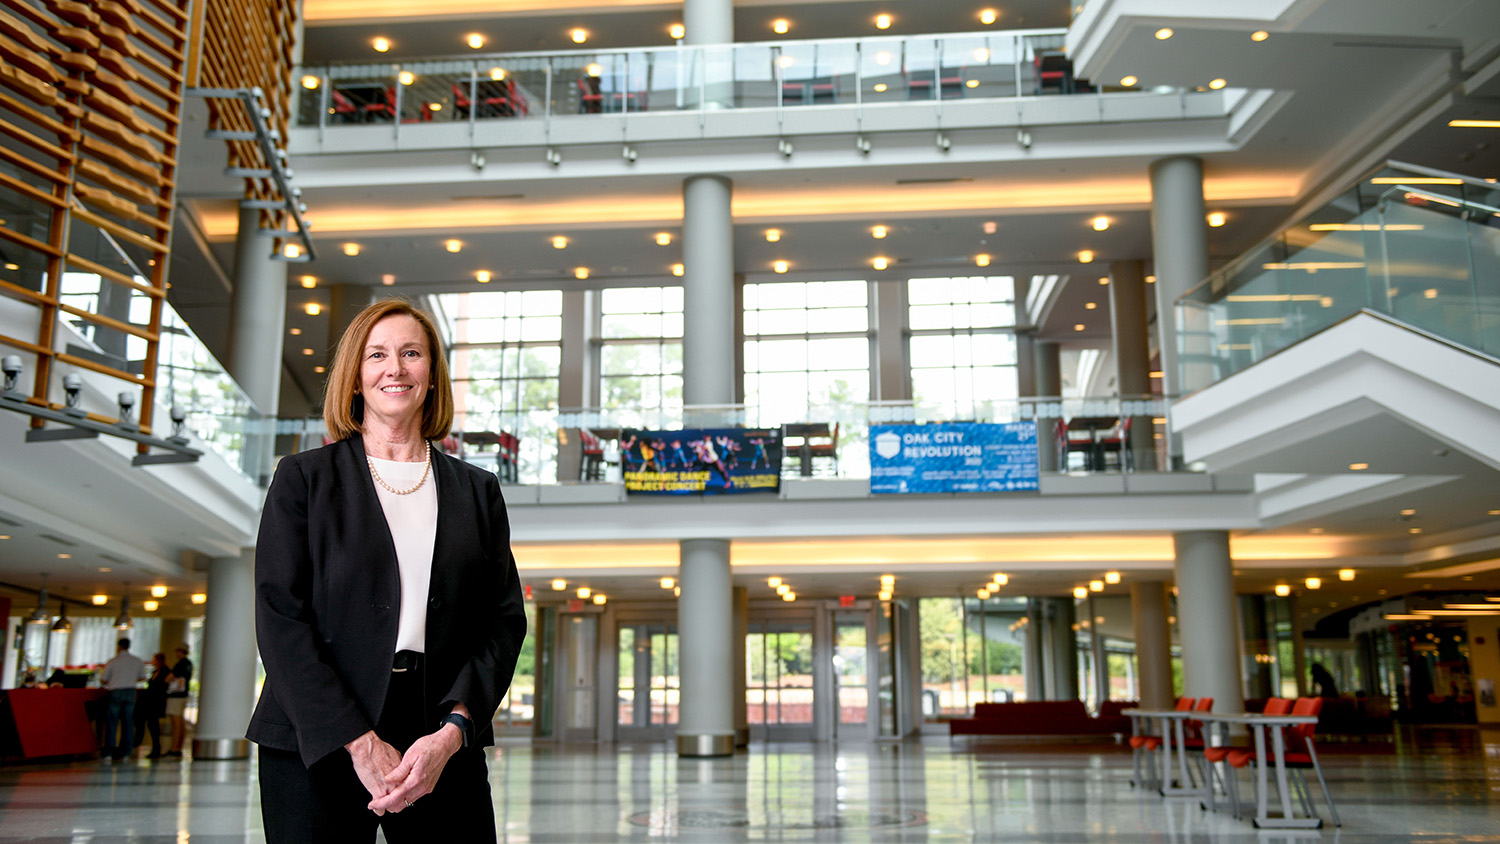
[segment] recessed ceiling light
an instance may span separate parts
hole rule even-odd
[[[357,256],[360,252],[360,246],[356,243],[345,243],[343,246],[343,251],[346,256]]]
[[[773,271],[779,274],[783,274],[787,272],[789,268],[789,263],[784,260],[778,260],[773,263]]]
[[[57,559],[67,560],[72,558],[72,555],[68,553],[59,553],[56,555]]]
[[[888,234],[888,228],[883,225],[878,225],[873,227],[871,231],[872,235],[875,239],[884,239]]]
[[[1321,578],[1317,577],[1309,577],[1305,579],[1305,586],[1311,590],[1316,590],[1321,588]]]
[[[1257,42],[1262,42],[1268,39],[1269,33],[1264,30],[1259,30],[1251,34],[1251,40]]]
[[[1075,324],[1074,328],[1075,332],[1081,332],[1085,330],[1086,326],[1083,324]]]
[[[490,68],[489,75],[490,79],[494,81],[503,81],[506,77],[506,72],[503,68],[497,67]]]
[[[466,42],[470,48],[477,49],[481,49],[485,43],[485,39],[483,35],[478,33],[472,33],[467,36]]]
[[[1209,89],[1218,90],[1224,88],[1227,84],[1226,80],[1222,78],[1217,78],[1210,81],[1208,85]]]
[[[382,274],[381,281],[384,286],[393,286],[396,280],[396,276],[390,273]]]
[[[1227,218],[1225,212],[1215,211],[1207,215],[1207,222],[1210,227],[1221,227],[1225,225]]]
[[[313,302],[305,304],[304,309],[305,313],[310,316],[318,316],[321,312],[321,307],[319,303]]]
[[[1155,275],[1149,275],[1145,277],[1145,282],[1148,284],[1154,284],[1157,279]]]
[[[289,333],[293,336],[300,336],[302,333],[302,329],[295,327],[289,329]]]
[[[1097,303],[1091,302],[1085,303],[1085,309],[1089,310],[1093,310],[1097,308]]]
[[[681,39],[685,37],[685,25],[678,23],[670,25],[669,30],[669,35],[674,39]]]
[[[771,27],[776,34],[785,34],[789,31],[790,23],[787,19],[777,19],[772,22]]]
[[[1500,509],[1493,509],[1487,511],[1487,515],[1492,516],[1500,516]]]
[[[554,237],[550,240],[554,249],[562,250],[566,248],[569,242],[567,237],[559,235]]]
[[[1338,577],[1341,582],[1350,582],[1356,579],[1356,570],[1351,568],[1346,568],[1338,570]]]
[[[445,242],[445,247],[448,252],[453,253],[457,253],[461,251],[463,247],[462,241],[455,239],[451,239],[446,241]]]
[[[206,593],[193,593],[190,597],[191,602],[196,605],[201,605],[206,603],[207,597]]]
[[[1156,39],[1161,40],[1166,40],[1171,38],[1174,33],[1171,28],[1163,27],[1154,33]]]
[[[587,40],[589,33],[585,30],[581,28],[575,28],[570,31],[570,37],[573,42],[581,44]]]
[[[1409,533],[1414,535],[1423,533],[1423,529],[1419,527],[1408,528]]]
[[[316,277],[311,275],[302,275],[300,279],[301,286],[305,289],[312,289],[316,287],[317,281]]]
[[[303,76],[301,79],[301,83],[304,88],[309,90],[313,90],[317,89],[320,83],[320,78],[315,75],[308,74]]]
[[[965,86],[971,89],[976,88],[980,85],[979,80],[975,79],[969,79],[965,81]]]
[[[987,234],[994,234],[997,230],[998,225],[996,221],[985,221],[982,225],[983,232]]]
[[[326,371],[326,367],[321,365],[314,367],[314,372],[317,374],[324,374]]]
[[[1095,253],[1091,250],[1084,249],[1080,251],[1077,256],[1080,263],[1089,263],[1093,261],[1095,257]]]
[[[1110,219],[1104,216],[1099,216],[1092,219],[1091,223],[1092,227],[1095,231],[1104,231],[1108,229],[1110,225]]]
[[[782,236],[781,230],[772,228],[765,231],[765,238],[767,242],[779,242]]]
[[[1105,286],[1109,285],[1110,281],[1109,277],[1103,276],[1098,278],[1098,285]]]
[[[1280,597],[1286,597],[1290,595],[1291,587],[1286,584],[1277,584],[1274,588],[1275,594]]]
[[[492,272],[485,270],[480,270],[475,273],[476,281],[479,283],[489,283],[492,279]]]
[[[655,241],[657,245],[664,246],[670,245],[671,241],[671,234],[667,232],[663,232],[655,234]]]
[[[414,72],[409,71],[401,71],[398,75],[398,80],[401,85],[408,86],[413,85],[416,79]]]
[[[160,606],[159,602],[155,600],[146,600],[142,602],[142,609],[147,612],[156,612]]]
[[[992,257],[987,254],[980,254],[975,256],[975,264],[980,267],[987,267],[991,264]]]
[[[987,25],[993,24],[998,18],[998,14],[997,10],[990,8],[982,10],[979,14],[979,18],[982,24]]]
[[[1073,597],[1076,599],[1083,599],[1088,597],[1088,588],[1079,585],[1072,590]]]
[[[877,270],[883,270],[887,269],[889,262],[887,258],[883,257],[877,257],[872,260],[872,267]]]
[[[302,353],[305,356],[312,356],[316,352],[311,348],[303,348]]]
[[[301,245],[294,243],[285,243],[282,249],[282,253],[286,258],[295,259],[300,257],[302,253]]]
[[[574,271],[575,279],[584,280],[588,278],[590,273],[588,267],[575,267]]]
[[[5,269],[12,271],[19,270],[20,268],[19,264],[12,262],[8,262],[4,264]]]
[[[385,53],[391,48],[391,42],[386,37],[377,37],[372,40],[372,47],[378,52]]]
[[[1104,579],[1107,584],[1117,584],[1121,582],[1122,576],[1120,572],[1116,571],[1110,571],[1105,573]]]
[[[1403,516],[1413,516],[1417,513],[1415,509],[1404,509],[1399,512]]]
[[[673,276],[680,277],[684,276],[685,272],[685,265],[681,263],[676,263],[671,266],[671,272]]]
[[[873,86],[873,90],[878,93],[883,93],[888,90],[888,85],[882,82],[881,83],[877,83]]]
[[[882,13],[877,15],[875,19],[875,26],[879,29],[883,30],[887,29],[891,26],[892,20],[891,15]]]
[[[96,594],[91,597],[91,602],[96,606],[103,606],[108,603],[108,596],[103,594]]]
[[[11,539],[11,536],[7,534],[0,534],[0,541],[8,540]]]
[[[1120,85],[1124,87],[1133,87],[1139,82],[1138,77],[1131,75],[1123,77],[1120,81]]]
[[[1362,471],[1369,468],[1369,463],[1352,463],[1347,467],[1353,471]]]
[[[1320,527],[1309,528],[1309,532],[1313,534],[1323,534],[1325,531],[1325,529]]]

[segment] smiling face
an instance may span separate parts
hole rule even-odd
[[[360,392],[364,400],[364,423],[367,428],[373,423],[396,429],[420,428],[424,404],[430,387],[431,369],[430,351],[425,333],[415,319],[405,314],[393,314],[378,321],[371,329],[365,344],[360,370]]]

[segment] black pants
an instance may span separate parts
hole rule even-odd
[[[340,749],[307,768],[296,752],[259,748],[259,779],[266,840],[278,844],[321,844],[325,842],[373,842],[377,825],[391,844],[410,842],[496,842],[496,832],[484,748],[461,749],[448,760],[434,790],[400,812],[377,816],[366,808],[372,798],[354,771],[350,755]],[[435,730],[437,723],[426,723],[421,702],[421,670],[394,673],[377,734],[403,753],[419,737]]]

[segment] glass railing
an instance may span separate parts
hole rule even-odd
[[[1295,222],[1213,275],[1178,300],[1179,370],[1184,394],[1208,386],[1367,308],[1463,346],[1500,358],[1500,184],[1390,161],[1320,208]]]
[[[830,104],[933,103],[970,98],[1009,98],[1103,92],[1076,78],[1063,51],[1066,29],[747,43],[552,53],[513,53],[301,68],[297,125],[307,126],[549,119],[558,116],[734,109],[778,109]],[[1141,96],[1143,92],[1122,88],[1111,91]],[[1177,95],[1177,90],[1148,92]]]
[[[1006,423],[1036,421],[1038,428],[1038,464],[1044,473],[1153,472],[1166,465],[1164,432],[1167,403],[1161,396],[1132,397],[1034,397],[984,403],[964,408],[915,402],[852,403],[810,408],[806,415],[793,419],[776,417],[748,405],[698,406],[670,409],[574,409],[460,413],[443,448],[514,483],[540,485],[584,482],[581,428],[600,438],[604,451],[602,471],[595,480],[619,483],[618,438],[622,430],[670,431],[686,428],[765,427],[816,427],[823,442],[833,441],[837,457],[802,468],[791,429],[783,446],[782,474],[786,477],[869,479],[869,432],[872,425],[959,422]],[[277,430],[282,449],[291,452],[322,446],[325,434],[322,419],[279,420]],[[1139,457],[1128,456],[1121,440],[1122,430]],[[1129,437],[1130,427],[1150,432]]]

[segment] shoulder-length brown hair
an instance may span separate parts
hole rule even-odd
[[[363,432],[364,402],[358,391],[363,352],[373,326],[383,318],[394,315],[408,315],[420,325],[427,339],[432,381],[423,409],[421,433],[426,440],[441,439],[449,435],[454,415],[453,391],[445,352],[435,325],[430,316],[407,301],[393,298],[379,301],[366,308],[357,315],[340,339],[326,384],[323,414],[329,436],[338,441]]]

